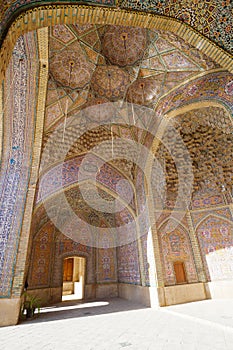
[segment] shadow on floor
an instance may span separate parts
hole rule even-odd
[[[130,311],[142,309],[146,309],[147,307],[138,303],[132,302],[119,298],[114,298],[112,299],[108,299],[88,301],[72,300],[74,301],[64,301],[60,303],[46,307],[41,308],[40,313],[35,314],[34,318],[28,319],[21,319],[19,323],[22,325],[24,324],[45,322],[49,322],[57,320],[61,320],[73,318],[87,317],[105,314]]]

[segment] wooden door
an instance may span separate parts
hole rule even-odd
[[[174,262],[174,268],[176,279],[176,283],[179,284],[183,283],[187,283],[186,275],[185,272],[184,263],[182,262]]]
[[[64,282],[73,281],[73,258],[69,258],[64,260],[63,275],[63,280]]]

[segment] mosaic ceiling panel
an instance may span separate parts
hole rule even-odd
[[[90,0],[81,2],[83,3],[110,6],[124,8],[131,10],[149,11],[153,13],[175,18],[190,25],[191,26],[200,33],[211,39],[226,50],[232,53],[233,51],[232,38],[232,16],[233,6],[232,1],[228,0],[221,1],[213,0],[204,0],[201,2],[190,0],[179,0],[174,2],[173,0],[152,0],[148,1],[128,0],[122,0],[118,1],[114,0]],[[28,8],[42,5],[48,3],[47,1],[35,0],[1,0],[0,13],[0,42],[5,34],[15,15]],[[79,4],[79,1],[71,0],[73,1],[63,0],[63,3]],[[50,4],[56,4],[56,0],[51,0]]]
[[[147,33],[145,29],[139,28],[126,28],[119,26],[109,26],[105,32],[103,36],[102,43],[102,50],[103,54],[107,57],[112,64],[120,66],[125,66],[133,64],[143,57],[145,49],[147,48]]]
[[[75,115],[79,110],[91,105],[122,99],[132,102],[153,107],[162,96],[181,83],[202,72],[219,67],[215,62],[184,41],[171,33],[119,26],[84,25],[72,25],[68,26],[58,25],[50,29],[50,40],[49,44],[50,54],[50,74],[46,107],[46,116],[45,127],[47,132],[66,116]]]

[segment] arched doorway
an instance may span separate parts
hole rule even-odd
[[[84,298],[85,275],[86,263],[86,258],[84,257],[70,256],[72,257],[68,257],[63,260],[63,283],[62,296],[62,300],[76,299],[80,299],[80,300]]]

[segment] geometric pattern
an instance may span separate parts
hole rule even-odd
[[[83,26],[75,25],[65,26],[59,25],[50,29],[50,88],[47,101],[47,115],[57,116],[45,125],[49,127],[64,115],[64,111],[70,113],[86,104],[88,98],[92,100],[103,98],[111,101],[124,96],[125,87],[131,84],[129,91],[125,96],[128,101],[145,105],[156,104],[159,97],[167,95],[168,91],[173,90],[169,97],[164,97],[159,107],[166,112],[181,106],[181,101],[194,102],[204,99],[219,99],[232,111],[233,76],[226,72],[211,73],[175,90],[174,88],[199,73],[220,67],[216,63],[174,35],[158,31],[128,29],[124,26],[120,29],[113,26]],[[11,241],[9,222],[20,217],[24,207],[22,192],[16,192],[26,188],[28,178],[21,177],[21,167],[30,165],[30,147],[23,153],[24,144],[31,145],[33,137],[26,128],[26,123],[19,118],[23,115],[29,116],[25,110],[26,101],[22,99],[22,105],[20,105],[21,97],[17,102],[17,91],[19,90],[22,97],[26,90],[28,74],[25,66],[22,90],[15,84],[15,108],[20,112],[14,120],[22,126],[14,125],[13,140],[19,140],[19,144],[12,144],[7,172],[8,176],[3,180],[8,181],[8,188],[14,183],[12,194],[7,193],[3,205],[12,204],[1,218],[4,228],[4,233],[1,242],[0,268],[2,275],[1,293],[6,296],[11,284],[15,258],[13,254],[17,249],[17,233],[11,230],[13,239]],[[106,247],[99,249],[98,273],[100,282],[115,281],[117,276],[115,268],[117,258],[119,281],[123,283],[141,284],[137,242],[118,247],[117,252],[113,249],[107,249],[109,237],[101,237]],[[161,229],[159,234],[166,285],[175,285],[175,279],[172,263],[178,258],[184,261],[188,282],[198,282],[192,250],[187,230],[180,225],[176,230],[169,234]],[[199,241],[205,255],[219,250],[229,248],[232,240],[228,233],[228,228],[222,221],[219,227],[216,219],[208,220],[200,235]],[[50,260],[48,232],[49,225],[42,228],[37,236],[34,254],[40,255],[37,270],[37,279],[45,286],[48,282],[49,275],[44,274],[46,267],[45,259]],[[197,11],[193,3],[187,0],[187,10],[171,6],[167,0],[163,9],[170,13],[193,26],[197,26]],[[210,6],[206,0],[200,6],[207,19],[202,28],[205,35],[211,37],[211,27],[214,20],[213,14],[218,14],[219,5]],[[115,180],[121,178],[121,174],[106,165],[100,172],[98,180],[114,191]],[[111,45],[115,44],[114,35],[118,35],[120,54],[116,55],[110,53],[104,43],[111,33]],[[72,175],[68,168],[75,165],[70,159],[65,165],[64,178],[69,173],[68,183],[75,183],[78,167]],[[56,178],[52,179],[54,172],[46,184],[50,194],[55,192]],[[74,242],[70,241],[64,245],[62,241],[57,247],[62,251],[70,252]],[[130,221],[130,213],[126,211],[116,216],[116,221]],[[210,205],[223,204],[222,196],[208,198]],[[219,273],[212,269],[208,278],[219,279]],[[139,38],[136,44],[126,42],[131,35]],[[140,190],[140,197],[144,197],[139,175],[137,185]],[[205,206],[206,197],[198,202],[197,208]],[[19,220],[14,225],[14,230],[20,232]],[[231,265],[224,278],[228,278],[232,269]],[[224,39],[224,46],[227,47],[229,34]],[[28,92],[28,100],[35,100],[33,95]],[[211,236],[216,238],[214,242],[206,242]],[[139,198],[139,206],[143,207],[143,199]],[[140,40],[143,50],[136,45]],[[136,63],[137,69],[128,66]],[[220,44],[224,34],[220,34],[219,42]],[[64,63],[59,74],[60,62]],[[15,151],[19,151],[15,157],[11,156]],[[214,229],[208,232],[208,224]],[[127,7],[129,3],[123,2],[123,6]],[[56,104],[53,98],[61,100]],[[128,57],[124,54],[128,47]],[[15,52],[15,58],[21,53]],[[121,61],[115,61],[121,55]],[[118,64],[120,68],[111,64]],[[10,245],[14,249],[7,249]],[[42,254],[37,252],[42,249]],[[227,257],[232,257],[230,252]],[[194,208],[197,202],[193,202]],[[145,10],[147,5],[144,1]],[[20,199],[17,203],[16,198]]]
[[[78,182],[78,178],[79,170],[81,164],[84,158],[84,155],[80,155],[68,160],[62,164],[59,164],[55,166],[41,177],[40,181],[37,195],[36,202],[38,204],[43,200],[50,196],[56,192],[62,187],[64,189]],[[99,172],[96,177],[96,181],[103,186],[112,191],[116,193],[120,190],[117,187],[117,183],[125,178],[121,173],[111,166],[109,164],[105,163],[101,168]],[[124,187],[124,192],[121,193],[121,198],[127,200],[127,198],[130,198],[130,194],[133,189]],[[98,164],[98,157],[93,154],[90,164]],[[135,207],[134,198],[133,197],[130,204],[134,210]],[[62,178],[59,177],[62,172]],[[127,189],[129,192],[128,194]]]
[[[29,279],[29,287],[33,287],[37,288],[49,286],[50,274],[50,262],[52,258],[52,244],[54,237],[54,225],[49,221],[40,231],[36,236],[33,241],[33,245],[32,256],[31,261],[32,261],[30,274]]]
[[[186,149],[189,153],[192,164],[192,170],[194,178],[193,185],[193,189],[198,190],[197,197],[195,193],[192,199],[192,209],[215,206],[228,203],[222,192],[227,192],[232,185],[232,177],[233,155],[232,149],[233,139],[232,133],[233,129],[230,113],[224,109],[219,104],[219,107],[212,106],[208,103],[206,107],[192,109],[185,113],[180,114],[173,119],[173,124],[182,137]],[[161,163],[166,171],[167,187],[170,191],[175,191],[178,185],[178,175],[175,163],[166,147],[161,143],[156,153],[156,157]],[[175,133],[171,131],[168,133],[164,133],[165,144],[171,144]],[[177,142],[176,147],[177,151],[180,146]],[[184,161],[183,168],[186,166]]]
[[[25,205],[25,195],[27,192],[31,163],[32,145],[34,136],[35,106],[32,101],[36,101],[36,87],[37,65],[33,63],[37,60],[37,53],[36,40],[32,32],[18,38],[6,75],[5,89],[12,89],[11,98],[6,107],[4,118],[4,131],[7,136],[4,141],[3,149],[1,193],[0,228],[0,296],[9,296],[11,288],[13,275],[16,261],[16,256]]]
[[[149,11],[153,13],[159,14],[178,19],[180,21],[186,23],[203,35],[209,38],[214,42],[229,52],[233,53],[232,36],[233,25],[232,18],[232,14],[233,4],[228,1],[219,2],[214,0],[204,0],[200,3],[192,0],[183,0],[174,2],[173,0],[147,0],[143,1],[123,0],[121,7],[133,10]]]
[[[54,226],[51,222],[46,223],[42,229],[34,236],[31,262],[29,268],[28,284],[30,289],[53,287],[61,285],[62,268],[62,258],[71,255],[85,256],[87,259],[88,268],[87,275],[87,282],[93,281],[94,269],[93,264],[91,262],[93,258],[93,249],[85,245],[75,242],[63,235],[57,232]],[[52,267],[51,265],[51,261],[53,261]]]
[[[91,0],[86,3],[90,3],[98,5],[104,5],[109,7],[116,6],[130,10],[138,10],[146,12],[150,11],[155,14],[162,15],[176,19],[189,25],[201,34],[205,36],[227,51],[231,53],[233,52],[232,38],[232,13],[233,5],[231,1],[227,0],[222,1],[212,0],[204,0],[200,3],[192,0],[181,0],[174,2],[174,0],[146,0],[142,1],[130,0],[121,0],[117,2],[116,0]],[[0,44],[3,39],[12,20],[16,13],[21,11],[29,7],[31,1],[31,7],[46,4],[46,1],[36,0],[3,0],[1,5],[0,14]],[[77,4],[80,2],[72,0],[72,4]],[[58,3],[54,0],[50,1],[50,3],[54,4]],[[70,1],[65,0],[62,2],[66,2],[70,3]]]
[[[172,110],[178,108],[183,105],[184,100],[186,104],[210,100],[217,100],[224,105],[233,113],[233,101],[232,97],[233,81],[233,75],[226,71],[221,72],[215,72],[207,74],[192,81],[178,88],[166,97],[161,100],[158,107],[158,111],[163,111],[163,113],[167,113]]]
[[[136,241],[132,242],[132,243],[118,247],[117,246],[118,276],[118,281],[121,283],[135,284],[136,285],[141,283],[140,275],[139,262],[137,242]]]
[[[198,282],[196,267],[194,262],[194,258],[191,243],[189,237],[188,232],[183,226],[179,225],[173,231],[168,233],[164,227],[167,224],[163,224],[158,230],[158,234],[160,245],[160,249],[161,259],[163,266],[164,281],[166,286],[175,285],[176,281],[173,263],[177,261],[182,261],[184,264],[188,283],[193,283]]]
[[[125,66],[133,64],[137,61],[142,57],[147,45],[147,39],[146,30],[141,28],[129,28],[122,26],[109,26],[109,28],[104,34],[102,42],[103,44],[103,54],[109,59],[112,64],[120,66]]]
[[[107,25],[101,26],[88,24],[83,26],[77,25],[56,25],[50,29],[49,49],[50,53],[50,74],[46,105],[45,131],[48,132],[55,125],[62,122],[65,116],[75,116],[82,109],[90,105],[118,100],[125,97],[130,102],[147,105],[156,104],[158,99],[180,84],[201,72],[219,67],[215,62],[179,37],[171,33],[146,29]]]
[[[61,52],[55,53],[50,59],[50,71],[55,80],[59,83],[66,87],[75,88],[83,88],[89,81],[92,73],[95,67],[94,65],[86,60],[82,50],[81,45],[77,41],[67,47],[65,55]],[[62,63],[62,70],[61,67],[61,61]],[[70,71],[70,74],[66,74]]]
[[[100,234],[102,233],[100,233],[98,237],[99,242],[99,246],[103,247],[98,249],[97,248],[98,262],[97,270],[98,276],[98,281],[99,283],[110,282],[116,282],[117,280],[117,274],[116,265],[117,267],[116,249],[114,248],[107,248],[114,244],[114,242],[111,238],[111,236],[107,233]]]
[[[226,72],[211,72],[196,79],[192,77],[204,72],[220,68],[215,62],[174,34],[162,31],[134,29],[125,27],[89,25],[76,25],[55,26],[51,31],[50,38],[50,68],[51,78],[49,82],[49,91],[47,99],[46,132],[57,122],[54,116],[55,107],[58,108],[57,115],[57,121],[61,122],[67,105],[67,115],[76,115],[77,111],[85,107],[90,103],[96,104],[119,99],[125,95],[127,101],[143,105],[155,106],[159,98],[158,110],[168,111],[178,106],[184,101],[195,102],[203,97],[220,99],[232,109],[231,90],[232,76]],[[115,265],[117,260],[119,282],[137,284],[141,284],[137,241],[117,248],[117,258],[113,249],[107,249],[109,237],[105,237],[106,248],[98,249],[98,282],[114,281],[116,277]],[[165,285],[172,285],[176,284],[173,262],[180,259],[184,262],[188,283],[194,283],[198,280],[191,243],[186,229],[179,225],[177,229],[169,235],[160,230],[160,246],[162,250]],[[64,165],[64,185],[75,183],[81,158],[74,157],[75,150],[71,158]],[[56,172],[57,165],[45,174],[42,180],[49,194],[56,193],[56,188],[52,185],[57,183]],[[143,209],[145,196],[142,173],[138,173],[136,186],[139,210]],[[97,179],[110,189],[114,190],[111,184],[105,181],[116,180],[112,170],[108,165]],[[149,285],[148,263],[146,257],[147,238],[143,237],[141,241],[143,252],[143,261],[146,285]],[[130,213],[123,211],[115,216],[116,226],[131,221]],[[98,226],[106,225],[105,217],[101,219],[97,216]],[[61,75],[58,67],[60,61],[64,62]],[[213,206],[223,203],[213,198]],[[127,40],[132,37],[137,41],[136,45]],[[140,228],[147,227],[147,223],[140,222]],[[91,146],[86,141],[86,150]],[[186,85],[182,85],[184,81],[190,81]],[[76,156],[81,151],[77,147]],[[143,51],[138,45],[140,41]],[[179,98],[183,93],[185,98]],[[59,104],[54,105],[59,98]],[[93,165],[97,162],[93,158]],[[39,202],[42,197],[39,193]]]

